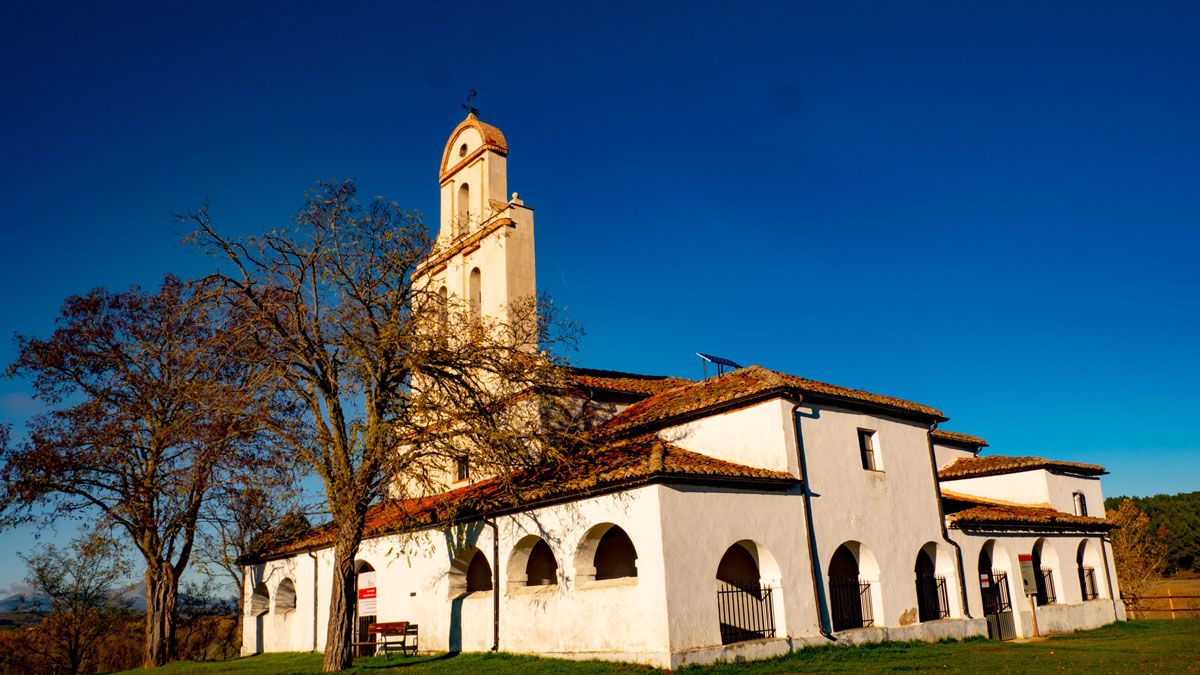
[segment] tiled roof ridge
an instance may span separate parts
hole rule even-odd
[[[943,489],[940,492],[941,496],[946,499],[971,503],[983,506],[1006,506],[1021,507],[1044,508],[1053,508],[1050,504],[1046,502],[1031,504],[1026,504],[982,497]]]
[[[940,440],[964,444],[976,447],[987,447],[989,444],[985,439],[965,433],[952,431],[939,428],[931,432],[935,440]]]
[[[1113,529],[1114,525],[1102,518],[1075,515],[1048,508],[1025,506],[988,506],[980,505],[947,516],[953,527],[960,528],[964,525],[972,525],[1001,527],[1007,525],[1029,525],[1046,528],[1076,528],[1100,530]]]
[[[605,426],[610,431],[619,432],[640,433],[649,429],[667,426],[674,422],[710,414],[743,404],[756,401],[771,393],[793,391],[800,395],[854,402],[941,420],[947,419],[939,410],[914,402],[777,372],[758,365],[751,365],[703,380],[670,388],[637,402],[607,422]]]
[[[595,468],[580,464],[573,467],[580,475],[556,475],[552,481],[539,481],[542,472],[532,468],[526,476],[494,477],[438,494],[399,500],[386,500],[371,506],[366,517],[365,539],[433,527],[459,517],[472,518],[488,512],[501,513],[515,509],[536,508],[539,504],[582,498],[611,490],[614,486],[630,488],[667,476],[714,479],[757,480],[771,482],[789,482],[797,480],[790,473],[748,466],[715,458],[678,447],[651,434],[613,441],[593,451],[591,459],[598,461]],[[326,522],[300,534],[287,543],[259,555],[274,557],[326,546],[332,538],[332,522]]]
[[[1094,475],[1102,475],[1107,473],[1106,469],[1100,465],[1063,460],[1058,460],[1032,456],[989,455],[984,457],[960,458],[940,470],[938,474],[939,480],[980,477],[1040,469],[1055,470]]]

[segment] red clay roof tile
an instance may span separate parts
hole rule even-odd
[[[664,425],[673,419],[746,400],[754,400],[757,396],[774,391],[784,392],[790,390],[806,395],[814,395],[877,406],[887,409],[939,419],[946,419],[937,409],[909,401],[784,374],[754,365],[739,369],[699,382],[671,388],[634,404],[608,422],[607,427],[611,431],[642,430]]]
[[[1078,474],[1099,476],[1107,473],[1104,467],[1099,465],[1068,461],[1056,460],[1030,456],[1013,456],[994,455],[984,457],[960,458],[939,471],[937,476],[942,480],[980,477],[1041,469]]]

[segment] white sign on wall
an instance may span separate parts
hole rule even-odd
[[[358,616],[373,616],[377,614],[377,604],[376,573],[373,571],[360,573],[358,576]]]

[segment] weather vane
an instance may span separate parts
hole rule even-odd
[[[473,87],[469,92],[464,103],[460,104],[463,109],[467,110],[469,114],[478,115],[478,109],[472,105],[477,93]]]

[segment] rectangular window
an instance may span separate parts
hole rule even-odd
[[[863,429],[858,429],[860,452],[863,469],[873,471],[879,470],[876,453],[876,432]]]
[[[456,480],[461,481],[469,480],[470,476],[470,470],[468,456],[462,456],[456,459]]]

